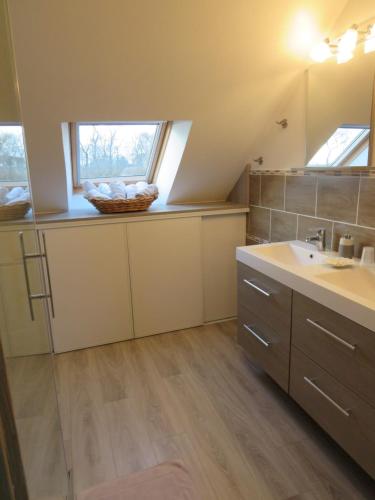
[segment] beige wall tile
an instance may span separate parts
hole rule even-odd
[[[375,230],[363,228],[364,227],[334,223],[334,236],[333,249],[337,252],[339,245],[339,241],[340,237],[347,233],[351,234],[353,236],[355,245],[355,257],[361,258],[361,255],[363,246],[371,246],[375,247]]]
[[[360,195],[359,203],[358,224],[373,227],[375,227],[375,178],[369,178],[364,177],[361,178]]]
[[[261,181],[261,205],[265,207],[273,208],[282,210],[284,207],[284,191],[285,175],[263,175]]]
[[[260,205],[260,192],[261,176],[257,175],[250,175],[249,178],[249,191],[250,205]]]
[[[248,234],[251,236],[255,236],[264,240],[269,240],[270,220],[270,209],[262,208],[251,206],[250,208],[249,221]]]
[[[285,207],[287,211],[307,215],[315,215],[316,195],[316,190],[317,178],[314,176],[286,176],[286,194]]]
[[[271,241],[273,242],[295,240],[296,236],[297,222],[297,215],[291,213],[275,211],[271,211]]]
[[[303,216],[299,216],[298,221],[298,229],[297,240],[305,241],[307,237],[315,234],[320,229],[326,229],[326,239],[327,249],[331,249],[332,238],[332,234],[333,222],[321,219],[311,217]]]
[[[356,256],[360,257],[363,245],[375,246],[375,178],[358,177],[342,176],[287,176],[285,180],[285,192],[286,196],[284,213],[284,175],[266,175],[250,177],[250,189],[252,204],[260,203],[264,208],[252,207],[249,219],[249,235],[263,240],[280,241],[290,240],[296,237],[296,228],[298,224],[297,239],[304,241],[307,236],[315,234],[318,229],[326,228],[327,248],[337,250],[339,238],[347,232],[353,235],[356,244],[355,249]],[[317,194],[317,217],[314,217],[316,192]],[[276,208],[280,210],[272,210],[270,226],[270,212],[269,208]],[[360,197],[358,202],[359,185],[361,181]],[[358,207],[358,225],[355,226]],[[331,237],[334,228],[333,242]]]
[[[344,222],[355,223],[356,219],[357,206],[359,186],[359,177],[322,176],[318,176],[318,183],[317,216],[320,217]]]

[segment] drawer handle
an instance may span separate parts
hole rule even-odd
[[[310,324],[318,329],[330,337],[335,340],[349,349],[353,351],[356,349],[356,345],[351,344],[336,335],[320,325],[316,322],[308,318],[305,320]]]
[[[245,324],[243,324],[243,327],[253,336],[263,345],[268,348],[269,346],[270,348],[271,343],[262,338],[262,337],[255,332],[252,328]]]
[[[329,402],[346,417],[350,417],[350,411],[349,409],[345,409],[340,405],[336,402],[321,389],[315,384],[313,380],[305,376],[303,380],[313,388],[322,396]]]
[[[256,290],[257,291],[266,296],[268,297],[272,296],[270,295],[272,294],[263,289],[259,287],[250,281],[246,279],[243,279],[244,284],[245,283]]]

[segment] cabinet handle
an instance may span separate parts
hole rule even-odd
[[[24,236],[23,232],[19,232],[19,236],[22,255],[23,266],[26,285],[29,307],[31,320],[35,322],[35,316],[33,308],[33,300],[50,299],[51,305],[52,317],[54,317],[54,312],[53,301],[51,293],[50,277],[49,272],[48,259],[45,251],[42,253],[26,253],[25,248],[24,240]],[[32,294],[31,289],[29,276],[28,272],[27,261],[31,259],[38,259],[41,258],[45,258],[46,261],[47,275],[49,287],[49,293]],[[45,242],[44,235],[43,233],[44,248],[45,250]]]
[[[304,377],[304,381],[308,384],[322,396],[329,402],[340,412],[346,417],[350,417],[350,411],[349,409],[345,409],[335,401],[316,385],[313,380],[305,376]]]
[[[252,328],[245,324],[243,324],[243,327],[253,336],[263,345],[268,348],[269,346],[270,348],[271,343],[262,338],[262,337],[255,332]]]
[[[351,344],[346,341],[328,330],[316,322],[308,318],[305,320],[310,324],[324,333],[336,341],[353,351],[356,349],[356,345]]]
[[[30,316],[32,321],[36,320],[35,319],[33,308],[32,297],[29,277],[28,273],[27,262],[27,254],[26,256],[24,241],[23,232],[19,232],[19,237],[22,256],[23,266],[27,292],[29,306]]]
[[[257,291],[266,296],[268,297],[272,296],[270,295],[272,294],[263,289],[259,287],[250,281],[246,279],[243,279],[243,282],[247,284],[249,286],[253,288]]]
[[[42,232],[43,245],[44,249],[44,254],[46,265],[47,277],[49,294],[48,295],[50,302],[52,318],[55,318],[55,314],[53,296],[51,284],[50,274],[48,256],[46,243],[45,234],[46,233]]]

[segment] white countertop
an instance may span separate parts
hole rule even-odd
[[[66,212],[56,213],[37,214],[35,217],[36,224],[45,228],[50,227],[55,227],[66,224],[71,225],[78,225],[133,222],[154,219],[158,219],[182,217],[226,215],[242,213],[245,214],[250,211],[248,205],[228,202],[216,202],[185,204],[165,204],[154,202],[148,210],[143,211],[112,214],[102,214],[89,204],[85,207],[72,209]],[[6,221],[1,221],[0,229],[8,230],[15,226],[26,226],[34,223],[34,218],[31,212],[26,217],[18,220]]]
[[[365,268],[361,266],[358,259],[353,259],[353,266],[345,269],[335,269],[324,263],[319,263],[308,265],[301,265],[290,263],[285,263],[262,252],[262,248],[273,247],[277,253],[277,247],[288,244],[295,244],[315,252],[317,251],[313,246],[300,242],[284,242],[253,246],[238,247],[236,251],[237,260],[278,281],[296,291],[350,319],[355,322],[375,332],[375,270],[373,266]],[[319,253],[319,260],[324,260],[322,256],[332,256],[333,252]],[[339,275],[333,273],[346,273]]]
[[[212,214],[219,212],[232,211],[238,213],[242,212],[245,213],[249,211],[249,207],[245,205],[227,202],[198,203],[194,204],[162,204],[155,201],[148,210],[135,212],[129,212],[113,214],[102,214],[93,207],[91,205],[85,208],[71,210],[67,212],[51,214],[41,214],[36,216],[36,222],[39,224],[54,222],[66,222],[87,220],[94,221],[100,220],[119,219],[149,218],[153,217],[187,213],[197,215],[197,213]]]

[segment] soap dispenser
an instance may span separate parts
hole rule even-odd
[[[354,241],[351,235],[349,234],[345,234],[344,236],[340,238],[339,247],[339,255],[342,257],[346,258],[350,258],[350,259],[354,257]]]

